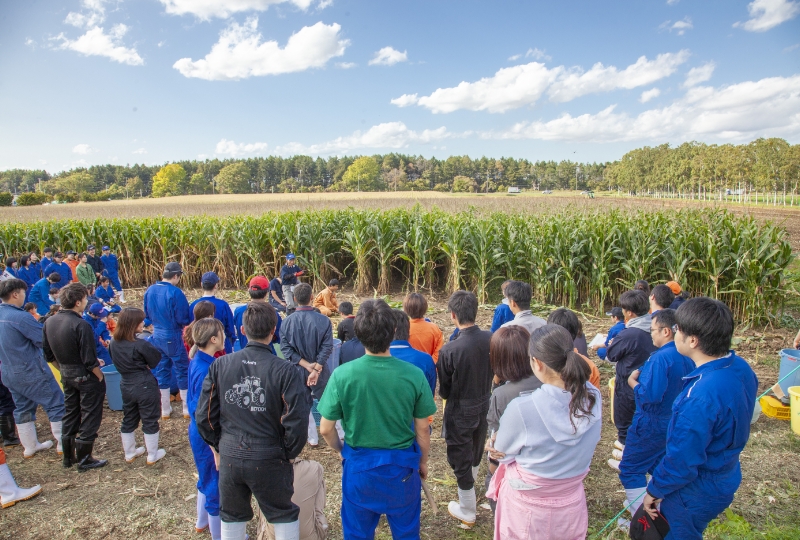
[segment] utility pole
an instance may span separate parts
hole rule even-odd
[[[578,177],[580,170],[580,168],[578,164],[576,167],[576,180],[575,189],[578,190]]]

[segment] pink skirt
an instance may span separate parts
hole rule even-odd
[[[501,464],[492,478],[486,496],[497,502],[495,517],[494,540],[547,540],[577,540],[586,538],[588,526],[588,513],[583,481],[589,470],[578,476],[565,479],[546,479],[523,471],[515,462],[508,464]]]

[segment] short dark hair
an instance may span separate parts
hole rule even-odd
[[[212,291],[218,283],[219,282],[215,283],[206,281],[201,281],[201,286],[202,290],[207,291]]]
[[[205,318],[212,317],[215,315],[216,308],[214,303],[209,301],[203,300],[194,305],[193,311],[193,316],[195,320],[200,320]]]
[[[501,327],[493,334],[490,343],[490,362],[493,373],[502,381],[513,382],[519,381],[533,375],[530,363],[529,347],[530,335],[526,328],[518,325],[513,325],[506,327]]]
[[[668,328],[672,333],[672,329],[676,322],[676,310],[666,308],[661,310],[660,310],[653,314],[652,318],[658,327],[663,328]]]
[[[343,315],[351,315],[353,312],[353,306],[351,302],[347,301],[344,301],[340,303],[339,308],[339,312]]]
[[[582,326],[576,314],[571,310],[562,307],[557,309],[550,314],[547,320],[547,324],[555,324],[565,328],[571,334],[573,341],[579,336],[582,328]]]
[[[242,325],[248,339],[263,340],[267,338],[274,330],[277,324],[278,316],[274,307],[268,303],[262,302],[249,302],[244,313]]]
[[[649,296],[651,288],[650,287],[649,283],[645,280],[637,280],[634,285],[633,289],[635,290],[639,290],[643,291]]]
[[[263,300],[269,294],[270,290],[268,289],[258,289],[256,290],[249,287],[248,291],[249,295],[252,300]]]
[[[49,292],[50,295],[57,296],[59,291],[60,290],[56,287],[50,287]]]
[[[111,282],[110,281],[110,280],[106,275],[105,277],[104,275],[100,277],[98,281],[101,283]]]
[[[459,324],[465,324],[474,323],[477,317],[478,303],[476,296],[472,292],[460,290],[453,293],[448,301],[447,309],[455,315]],[[507,291],[512,286],[508,285]]]
[[[84,252],[83,252],[78,255],[78,259],[79,261],[83,259],[83,258],[87,258],[88,260],[88,254]]]
[[[8,300],[15,291],[20,290],[27,290],[27,284],[22,280],[17,278],[13,278],[0,282],[0,298],[4,301]]]
[[[663,284],[659,284],[654,287],[651,292],[651,295],[654,299],[657,305],[661,307],[662,309],[667,308],[671,305],[675,298],[675,295],[670,288]]]
[[[699,348],[704,354],[714,357],[721,357],[729,352],[734,330],[734,322],[732,312],[724,302],[707,297],[697,297],[684,301],[676,312],[676,322],[683,335],[695,337],[699,340]]]
[[[428,303],[425,297],[419,293],[414,292],[408,294],[403,301],[403,311],[405,311],[411,319],[420,319],[425,317],[428,309]]]
[[[619,321],[624,321],[624,314],[621,308],[619,307],[613,307],[610,311],[612,317],[613,317]]]
[[[23,255],[19,260],[19,266],[21,267],[25,267],[29,261],[30,259],[29,255]]]
[[[528,283],[519,281],[512,281],[506,286],[505,295],[509,300],[513,300],[521,310],[529,310],[530,308],[532,296],[532,291],[531,287]]]
[[[408,340],[410,333],[410,323],[409,316],[403,311],[399,309],[393,309],[393,313],[395,317],[396,325],[394,336],[394,340]]]
[[[304,306],[311,304],[312,294],[312,288],[310,284],[305,283],[301,283],[295,287],[294,292],[294,298],[297,303]]]
[[[61,276],[60,274],[56,272],[52,272],[51,274],[47,276],[48,281],[51,283],[59,283],[61,280]]]
[[[43,254],[48,253],[53,253],[53,248],[47,247],[45,247],[42,252]]]
[[[641,290],[631,290],[621,294],[619,298],[619,304],[622,309],[633,312],[637,317],[645,315],[649,312],[649,299],[646,293]]]
[[[86,287],[80,283],[73,282],[65,286],[59,290],[59,298],[62,307],[66,309],[72,309],[81,301],[89,295]]]
[[[13,257],[10,257],[6,259],[5,262],[6,267],[12,267],[15,262],[16,264],[17,260],[17,259]]]
[[[129,307],[122,310],[117,321],[117,326],[113,334],[114,341],[135,341],[136,337],[136,331],[139,324],[145,320],[145,314],[141,309],[133,307]]]
[[[24,304],[23,309],[25,311],[29,311],[37,309],[37,307],[35,303],[31,302],[28,302]]]
[[[333,278],[328,282],[328,286],[337,286],[337,288],[340,284],[338,280],[338,279]]]
[[[355,334],[368,352],[377,353],[382,353],[388,350],[390,345],[394,338],[396,321],[391,307],[383,299],[368,299],[361,304],[354,322],[354,330]]]

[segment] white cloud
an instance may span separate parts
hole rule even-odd
[[[92,148],[89,144],[83,143],[77,145],[73,147],[72,152],[76,154],[86,155],[96,151],[96,149]]]
[[[409,144],[418,143],[424,144],[448,138],[451,136],[444,126],[433,130],[415,131],[411,130],[402,122],[389,122],[373,126],[365,132],[357,131],[351,135],[337,138],[323,143],[306,146],[295,142],[280,146],[276,148],[276,153],[282,155],[298,154],[317,155],[342,154],[363,149],[380,149],[384,148],[397,149],[406,148]]]
[[[714,62],[708,62],[701,66],[690,69],[683,84],[683,87],[688,88],[699,84],[706,81],[710,80],[716,67]]]
[[[518,123],[505,131],[484,133],[483,138],[553,140],[577,142],[603,142],[657,140],[683,141],[697,139],[707,140],[711,138],[720,140],[743,141],[762,136],[783,137],[800,137],[800,74],[790,77],[776,77],[744,82],[718,88],[708,87],[696,87],[689,89],[685,95],[668,106],[645,111],[635,117],[616,112],[613,105],[596,114],[586,114],[574,117],[566,113],[555,120]]]
[[[218,155],[227,155],[233,157],[240,157],[254,154],[263,153],[267,150],[268,144],[263,142],[249,143],[237,143],[222,138],[216,145],[215,152]]]
[[[390,102],[401,107],[416,104],[425,107],[436,113],[447,113],[462,109],[500,113],[535,103],[546,91],[552,102],[567,102],[587,94],[612,91],[619,88],[630,89],[650,84],[674,73],[689,57],[687,49],[675,53],[663,53],[652,61],[643,56],[623,70],[597,63],[588,72],[579,67],[567,68],[560,66],[549,69],[544,64],[537,62],[500,69],[491,77],[483,78],[475,82],[462,82],[456,87],[438,89],[428,96],[406,95],[394,99]]]
[[[289,2],[303,10],[307,10],[314,0],[159,0],[165,7],[166,14],[181,15],[191,14],[202,20],[208,20],[214,17],[227,18],[236,13],[251,11],[266,11],[270,6]]]
[[[325,25],[321,22],[303,28],[289,37],[285,47],[281,49],[277,41],[262,41],[262,36],[257,30],[258,17],[250,17],[241,25],[234,22],[222,32],[218,41],[204,58],[194,61],[189,58],[183,58],[174,63],[173,67],[185,76],[210,80],[235,80],[255,76],[275,75],[322,67],[332,58],[343,55],[349,41],[340,37],[340,24]]]
[[[133,151],[132,154],[136,154],[140,155],[147,154],[147,150],[144,148],[140,148],[138,149]]]
[[[374,54],[374,57],[367,63],[370,65],[383,65],[390,66],[400,62],[404,62],[408,60],[406,51],[401,52],[396,50],[390,46],[382,48]]]
[[[107,35],[102,27],[94,27],[75,40],[70,40],[62,34],[53,39],[61,40],[60,49],[72,50],[88,56],[103,56],[120,63],[131,65],[142,65],[144,61],[135,49],[126,47],[121,44],[121,39],[128,32],[128,27],[123,24],[117,24],[111,28]]]
[[[639,100],[641,103],[645,103],[661,95],[661,91],[657,88],[652,88],[654,89],[647,90],[642,93]]]
[[[88,13],[69,12],[63,23],[65,23],[80,28],[89,28],[100,25],[105,19],[105,15],[104,0],[83,0],[81,3]]]
[[[678,0],[667,0],[667,4],[670,5],[675,5],[680,1]]]
[[[535,48],[529,48],[525,55],[526,58],[533,58],[537,60],[551,60],[551,57],[544,52],[546,51]]]
[[[800,48],[800,43],[796,43],[796,44],[789,46],[783,49],[783,52],[786,53],[790,52],[799,48]]]
[[[166,42],[162,40],[163,41],[159,41],[157,45],[158,48],[161,48]]]
[[[740,27],[747,31],[754,32],[761,32],[769,30],[797,16],[800,12],[800,2],[787,0],[755,0],[748,5],[748,11],[751,18],[743,23],[739,21],[732,26],[736,27]]]
[[[321,0],[317,6],[317,10],[322,10],[333,5],[334,1],[335,0]]]
[[[684,34],[687,30],[694,28],[691,20],[688,16],[681,20],[677,21],[670,26],[670,31],[675,30],[679,36]]]
[[[357,67],[357,64],[352,62],[340,62],[335,64],[337,68],[345,69],[349,69]]]
[[[518,60],[523,57],[522,56],[521,54],[517,54],[510,56],[508,59],[508,61],[514,61]]]

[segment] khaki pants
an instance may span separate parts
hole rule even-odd
[[[294,464],[294,493],[292,500],[300,509],[300,540],[323,540],[327,537],[328,525],[324,512],[326,496],[323,468],[317,461],[296,460]],[[260,511],[259,516],[256,540],[275,540],[274,528]]]

